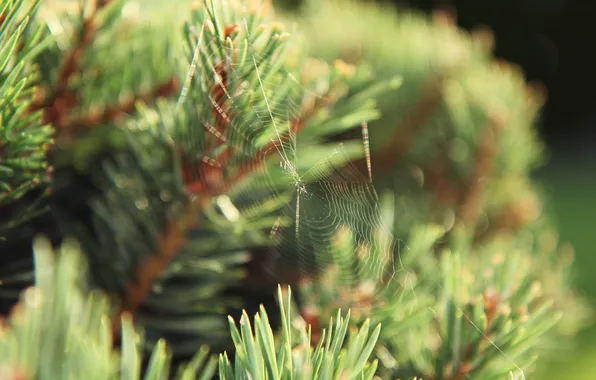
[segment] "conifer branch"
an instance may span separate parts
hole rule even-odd
[[[72,85],[72,78],[82,75],[88,68],[83,67],[83,58],[93,46],[94,41],[102,27],[99,23],[99,18],[102,12],[109,4],[111,0],[95,0],[95,5],[89,15],[85,15],[86,9],[82,4],[80,8],[82,23],[72,46],[64,55],[57,71],[57,77],[55,86],[48,95],[40,89],[36,94],[36,101],[30,106],[30,112],[43,110],[43,118],[45,122],[54,126],[57,132],[57,140],[58,144],[71,143],[77,136],[99,125],[114,124],[135,110],[135,104],[139,102],[152,103],[158,98],[170,96],[179,90],[178,78],[173,77],[161,83],[156,84],[153,89],[142,93],[134,93],[127,98],[112,104],[106,105],[97,110],[92,110],[85,114],[73,116],[81,101],[79,90]]]
[[[0,214],[3,218],[0,222],[0,240],[4,240],[6,231],[11,230],[47,210],[41,202],[47,194],[47,188],[53,169],[46,157],[48,149],[53,143],[53,128],[44,123],[39,113],[29,115],[24,111],[34,100],[34,91],[39,82],[39,72],[32,62],[45,42],[38,30],[31,36],[26,33],[40,3],[34,1],[26,10],[24,0],[2,3],[2,21],[0,25],[0,77],[2,81],[0,89]]]
[[[488,126],[481,135],[480,140],[478,144],[474,167],[468,178],[466,179],[459,197],[461,203],[458,211],[461,218],[464,222],[474,225],[482,210],[482,204],[485,188],[492,172],[501,130],[505,127],[497,115],[489,115]]]
[[[375,163],[375,176],[381,177],[394,169],[400,159],[407,154],[411,146],[420,135],[421,131],[426,125],[429,119],[433,117],[443,98],[441,87],[442,86],[441,79],[432,75],[422,90],[420,98],[405,117],[400,121],[399,126],[386,141],[383,146],[371,153],[371,161]],[[362,173],[366,173],[366,168],[362,161],[358,161],[357,165]]]
[[[160,84],[157,84],[155,88],[144,93],[134,94],[127,99],[125,99],[118,103],[113,105],[108,105],[103,108],[73,119],[69,121],[66,130],[75,131],[79,131],[103,124],[116,123],[124,117],[134,111],[138,102],[147,103],[152,103],[158,98],[165,98],[171,96],[179,91],[179,79],[174,77]]]
[[[206,201],[203,199],[189,202],[187,209],[182,215],[171,221],[168,225],[164,234],[158,238],[157,251],[142,261],[136,268],[136,275],[131,282],[129,282],[118,312],[114,316],[112,320],[112,330],[115,339],[121,330],[120,327],[122,317],[126,312],[133,318],[135,311],[151,291],[157,277],[162,274],[168,265],[188,242],[188,234],[190,230],[197,227],[202,207]]]
[[[85,8],[80,4],[80,9],[82,24],[78,32],[78,35],[70,50],[65,53],[61,64],[58,69],[58,75],[55,88],[49,94],[44,97],[40,96],[36,103],[32,104],[30,111],[43,110],[45,122],[52,124],[62,133],[66,135],[73,132],[68,128],[68,120],[70,112],[78,105],[79,100],[76,91],[70,88],[70,81],[73,76],[80,74],[83,69],[81,66],[81,61],[86,49],[92,44],[97,31],[96,18],[103,7],[107,5],[107,1],[100,1],[98,0],[90,16],[84,16]]]

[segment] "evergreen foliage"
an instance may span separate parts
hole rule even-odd
[[[172,352],[167,348],[164,340],[160,340],[154,348],[145,371],[141,372],[141,351],[142,332],[135,331],[130,314],[123,315],[120,353],[113,351],[112,331],[109,303],[103,292],[86,292],[85,266],[79,247],[73,241],[65,242],[56,258],[47,239],[38,239],[35,243],[36,277],[35,286],[26,289],[11,316],[8,328],[2,332],[0,343],[0,374],[3,379],[29,378],[34,379],[78,379],[84,377],[95,379],[158,379],[169,378]],[[344,342],[349,325],[349,316],[343,317],[338,313],[335,323],[330,322],[327,340],[320,342],[315,351],[311,350],[309,333],[305,327],[298,328],[292,327],[290,310],[291,300],[290,291],[282,297],[281,287],[278,292],[280,299],[280,311],[284,322],[282,338],[276,343],[264,308],[255,318],[255,330],[253,335],[247,314],[243,315],[239,330],[231,319],[230,328],[237,349],[236,364],[232,365],[225,354],[220,356],[219,374],[221,379],[254,378],[267,378],[277,379],[296,378],[310,378],[325,379],[346,374],[364,379],[372,379],[377,365],[367,362],[380,330],[378,325],[369,335],[369,323],[365,323],[344,349]],[[203,347],[190,362],[179,367],[175,379],[210,379],[217,371],[217,360]]]
[[[569,286],[570,249],[559,245],[528,174],[540,161],[543,152],[534,127],[542,96],[526,85],[519,70],[493,62],[488,34],[465,35],[442,14],[433,19],[349,1],[307,2],[298,14],[275,15],[268,0],[205,1],[190,7],[184,27],[156,12],[142,12],[128,1],[83,1],[73,12],[25,0],[2,0],[0,19],[0,265],[0,302],[14,307],[0,334],[0,378],[170,378],[180,366],[176,378],[268,379],[393,378],[411,379],[524,378],[535,369],[538,355],[553,353],[551,344],[579,329],[590,313]],[[62,244],[54,260],[52,245]]]
[[[41,28],[31,28],[31,19],[39,5],[39,0],[29,5],[30,9],[26,9],[22,1],[3,1],[0,10],[0,94],[0,155],[0,212],[5,213],[8,204],[47,185],[49,170],[46,155],[48,148],[53,142],[52,138],[53,132],[52,126],[43,122],[40,112],[29,112],[30,105],[35,101],[35,85],[39,82],[40,76],[39,69],[34,64],[34,60],[47,44],[43,37]],[[40,212],[40,199],[42,192],[35,191],[35,195],[27,205],[11,215],[4,218],[0,224],[0,239],[4,239],[8,230],[17,226]],[[21,18],[21,12],[27,16]]]

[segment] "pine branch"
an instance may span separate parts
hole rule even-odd
[[[32,105],[31,111],[44,110],[44,118],[46,122],[55,125],[58,130],[62,130],[64,134],[72,133],[67,124],[70,112],[76,107],[79,101],[77,94],[70,86],[71,78],[76,75],[80,75],[82,71],[81,62],[85,49],[92,45],[97,31],[96,20],[98,15],[107,2],[97,0],[96,5],[89,16],[85,15],[86,8],[80,3],[80,17],[82,21],[77,37],[69,51],[64,54],[63,60],[58,69],[58,75],[55,87],[49,95],[45,96],[43,100],[39,99],[37,103]]]
[[[83,90],[81,85],[97,76],[98,66],[105,70],[106,57],[101,57],[104,62],[90,61],[89,57],[97,58],[95,51],[106,47],[100,41],[110,28],[117,32],[123,28],[117,23],[124,1],[97,0],[92,4],[79,2],[80,23],[74,26],[73,41],[67,51],[58,53],[60,57],[56,65],[56,78],[48,81],[53,84],[46,90],[37,92],[37,99],[29,111],[43,110],[45,122],[53,125],[57,131],[57,143],[64,148],[97,126],[117,124],[134,111],[136,102],[153,103],[157,98],[170,96],[178,91],[177,79],[172,77],[154,85],[151,89],[144,91],[133,89],[133,94],[124,98],[118,95],[119,100],[109,99],[108,103],[99,107],[95,104],[88,110],[84,110],[88,90]],[[65,15],[56,16],[63,19]],[[130,69],[118,68],[121,71]],[[112,80],[108,76],[105,80]],[[119,42],[114,40],[114,44]]]
[[[85,377],[100,380],[117,379],[166,378],[170,377],[171,354],[162,340],[152,353],[146,373],[141,374],[139,343],[143,335],[136,331],[129,316],[125,314],[122,319],[122,347],[120,352],[113,351],[109,319],[109,306],[107,298],[101,293],[87,293],[85,286],[85,264],[77,246],[71,242],[63,244],[56,259],[46,239],[38,239],[35,244],[36,272],[36,285],[23,292],[21,301],[4,324],[0,341],[0,374],[3,379],[16,379],[18,375],[25,379],[65,379]],[[215,374],[217,363],[214,357],[209,359],[208,349],[202,348],[192,360],[179,368],[176,379],[210,378]]]
[[[63,245],[56,259],[47,240],[37,239],[35,246],[36,268],[36,284],[23,293],[22,300],[14,309],[9,320],[3,323],[0,344],[0,375],[7,379],[16,379],[19,375],[24,379],[66,379],[84,376],[99,380],[119,379],[136,380],[144,378],[204,379],[213,377],[217,370],[217,361],[209,357],[208,350],[203,347],[194,356],[192,360],[180,366],[175,377],[171,370],[171,353],[162,339],[152,352],[145,374],[140,372],[139,341],[144,338],[135,328],[129,314],[122,315],[122,349],[113,352],[110,334],[108,299],[101,293],[87,293],[84,286],[85,264],[77,246],[71,243]],[[290,379],[297,374],[304,378],[327,378],[329,374],[357,376],[366,379],[373,379],[377,363],[369,359],[381,330],[379,325],[370,332],[370,323],[366,322],[356,331],[351,331],[346,344],[350,315],[342,317],[339,310],[334,324],[332,319],[324,336],[325,344],[320,345],[313,351],[309,349],[309,326],[295,328],[290,306],[292,301],[290,288],[284,297],[280,286],[278,290],[283,328],[277,343],[264,307],[255,317],[254,334],[245,311],[238,329],[230,317],[230,331],[238,352],[233,365],[226,354],[221,354],[219,362],[219,374],[221,379],[241,379],[247,377],[264,378],[263,368],[273,379]]]
[[[134,282],[129,283],[125,294],[123,298],[123,304],[120,309],[114,316],[112,320],[112,329],[115,339],[120,331],[120,323],[124,314],[134,316],[135,311],[151,291],[156,281],[157,277],[162,274],[170,263],[188,242],[188,235],[192,229],[198,228],[197,224],[200,216],[202,203],[198,201],[193,201],[188,206],[189,211],[185,213],[182,217],[172,222],[167,228],[165,233],[159,240],[156,253],[150,256],[137,266],[137,274]],[[200,201],[205,202],[204,198]]]
[[[421,131],[427,124],[430,118],[432,118],[443,99],[441,85],[441,79],[435,78],[431,78],[423,88],[421,97],[417,104],[411,108],[399,127],[377,152],[371,155],[371,161],[375,162],[375,176],[381,176],[385,175],[396,166],[400,158],[407,154],[412,144],[420,135]],[[362,167],[360,171],[365,172]]]
[[[373,379],[377,365],[376,360],[371,363],[368,359],[372,353],[381,330],[380,324],[370,333],[370,321],[365,321],[358,331],[351,331],[347,345],[344,341],[349,328],[350,314],[342,317],[339,310],[334,323],[332,318],[327,329],[322,331],[322,338],[313,351],[311,347],[311,329],[302,323],[299,328],[293,328],[291,310],[291,290],[284,296],[280,287],[278,293],[282,322],[282,340],[276,345],[267,314],[263,307],[254,319],[254,333],[247,313],[242,314],[239,329],[230,317],[230,327],[237,353],[233,364],[225,353],[219,356],[219,375],[221,379],[234,379],[240,377],[282,379],[296,378],[323,379],[334,377],[355,377],[365,379]]]
[[[39,27],[31,36],[25,34],[31,19],[39,6],[39,1],[33,2],[27,9],[23,0],[4,2],[1,7],[2,19],[0,27],[0,105],[0,213],[4,219],[0,223],[0,239],[6,239],[4,234],[45,211],[41,202],[53,168],[47,163],[46,153],[53,140],[53,129],[42,121],[39,113],[28,115],[23,111],[33,102],[33,92],[39,80],[39,72],[33,67],[33,60],[47,42],[41,38]],[[23,205],[23,198],[28,203]]]
[[[157,84],[155,88],[145,93],[134,94],[128,99],[126,99],[115,105],[108,105],[87,115],[83,115],[68,122],[68,126],[64,130],[79,131],[96,126],[116,123],[134,111],[136,106],[139,102],[146,103],[151,103],[160,98],[166,98],[179,91],[178,78],[173,78],[161,84]]]
[[[473,167],[467,178],[459,182],[454,181],[450,175],[447,165],[448,159],[445,150],[440,151],[436,159],[430,168],[427,183],[434,198],[435,208],[441,208],[446,206],[452,208],[457,215],[457,219],[467,223],[472,229],[485,207],[484,203],[486,196],[486,188],[490,185],[491,175],[494,169],[494,162],[499,142],[499,136],[504,123],[498,120],[497,116],[490,116],[485,130],[478,144]]]
[[[486,185],[490,178],[493,170],[495,157],[499,143],[499,135],[504,126],[502,121],[498,119],[497,115],[489,115],[488,126],[482,136],[478,145],[475,162],[475,166],[464,186],[464,188],[459,197],[461,204],[458,210],[462,221],[474,225],[481,212],[483,207],[482,203]]]

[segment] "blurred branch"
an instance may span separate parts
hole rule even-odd
[[[187,210],[181,216],[170,222],[166,229],[165,233],[159,237],[158,246],[158,250],[153,254],[149,256],[138,265],[136,269],[137,273],[133,280],[129,282],[119,310],[114,316],[112,322],[112,331],[116,339],[120,331],[120,324],[123,316],[126,312],[133,317],[136,309],[144,300],[156,282],[156,278],[162,274],[169,264],[188,242],[188,235],[190,230],[197,227],[202,206],[207,201],[203,198],[189,203]]]
[[[98,36],[106,26],[100,23],[102,14],[115,11],[107,6],[118,9],[122,7],[123,0],[95,0],[89,12],[89,4],[79,2],[81,24],[69,50],[63,53],[62,60],[58,67],[56,83],[47,95],[40,88],[36,95],[36,100],[30,108],[31,112],[43,109],[44,121],[54,126],[57,131],[57,144],[72,143],[74,139],[82,133],[96,126],[116,123],[124,116],[134,111],[136,102],[142,102],[149,103],[160,97],[166,97],[176,93],[179,89],[178,79],[174,77],[155,85],[153,89],[142,93],[134,93],[127,98],[81,115],[73,117],[74,112],[81,104],[81,95],[78,88],[72,84],[75,77],[82,77],[87,68],[83,66],[83,57],[92,49]]]
[[[475,165],[464,185],[459,197],[460,200],[459,213],[463,221],[471,226],[475,224],[483,208],[483,198],[485,193],[485,188],[492,172],[501,130],[505,127],[497,115],[488,114],[488,125],[480,136],[480,140],[477,147],[476,157],[474,161]]]

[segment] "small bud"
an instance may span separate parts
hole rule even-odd
[[[527,321],[528,317],[528,310],[526,305],[520,305],[517,310],[518,317],[520,321],[524,322]]]
[[[235,24],[231,24],[226,26],[224,29],[224,37],[225,39],[232,38],[237,34],[239,29],[239,26],[236,22]]]
[[[502,315],[507,317],[511,315],[512,310],[510,305],[507,303],[501,303],[499,306],[499,313]]]
[[[531,286],[531,293],[534,297],[538,297],[542,295],[542,286],[540,282],[538,281],[534,281]]]
[[[349,64],[342,60],[335,60],[333,63],[334,68],[339,72],[339,74],[345,77],[349,78],[355,75],[356,71],[356,70],[355,66]]]
[[[276,23],[278,22],[274,23],[273,23],[271,27],[273,31],[280,31],[284,30],[284,25],[281,23]]]

